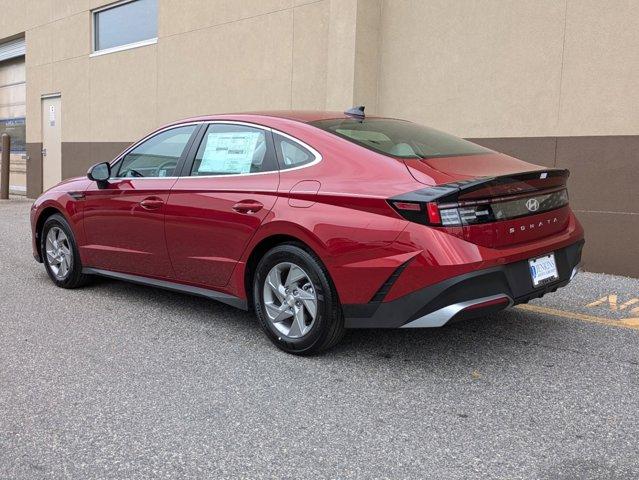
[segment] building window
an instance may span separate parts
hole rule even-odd
[[[157,0],[130,0],[93,11],[93,49],[95,53],[102,53],[154,43],[157,39]]]

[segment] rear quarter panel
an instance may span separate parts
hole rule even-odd
[[[363,303],[368,301],[398,266],[404,262],[406,251],[395,246],[394,242],[408,223],[387,205],[386,199],[400,192],[415,190],[419,185],[411,176],[403,162],[376,154],[314,127],[302,123],[276,119],[270,127],[279,129],[316,149],[322,156],[321,162],[308,167],[281,171],[277,201],[245,252],[239,271],[243,272],[250,252],[263,240],[274,235],[287,235],[298,239],[308,245],[320,258],[328,270],[343,303]],[[301,182],[318,182],[320,189],[295,189]]]

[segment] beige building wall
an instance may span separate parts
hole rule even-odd
[[[539,0],[532,2],[493,0],[480,0],[469,2],[452,2],[445,0],[384,0],[382,10],[379,74],[379,109],[382,114],[401,115],[467,137],[528,137],[592,135],[635,135],[639,133],[639,89],[634,87],[639,74],[639,2],[624,0],[603,2],[588,0]]]
[[[30,164],[29,189],[31,197],[41,191],[41,95],[60,92],[63,106],[62,133],[63,177],[81,174],[93,163],[111,158],[131,142],[164,123],[188,116],[221,112],[272,109],[326,109],[327,103],[340,101],[339,108],[353,103],[353,92],[341,87],[351,85],[354,59],[352,45],[344,40],[350,32],[357,10],[358,0],[159,0],[158,39],[156,44],[103,55],[91,55],[91,10],[113,2],[96,0],[59,1],[55,0],[1,0],[0,5],[9,13],[0,20],[0,39],[25,32],[27,47],[27,137]],[[326,85],[338,85],[331,92]],[[329,37],[335,42],[329,50]]]
[[[538,0],[531,2],[505,0],[159,0],[158,41],[152,45],[99,56],[91,56],[91,9],[110,3],[103,0],[0,0],[0,41],[19,34],[26,37],[28,188],[30,197],[41,192],[41,95],[57,92],[62,94],[63,177],[82,174],[90,164],[111,158],[132,141],[165,122],[192,115],[268,109],[319,109],[340,110],[363,102],[368,112],[406,118],[439,128],[536,163],[571,169],[571,203],[589,232],[585,256],[589,269],[639,275],[639,195],[636,188],[639,141],[639,0]]]
[[[445,0],[384,0],[381,5],[377,101],[379,114],[403,117],[466,137],[497,150],[537,163],[571,170],[570,189],[571,203],[588,232],[584,258],[588,269],[639,276],[639,160],[639,2],[632,0],[539,0],[531,2],[492,0],[453,2]]]
[[[158,39],[156,44],[103,55],[91,55],[91,10],[113,2],[102,0],[0,0],[8,15],[0,19],[0,40],[24,32],[27,45],[27,137],[30,168],[29,189],[31,197],[41,191],[41,96],[58,92],[62,97],[62,123],[63,177],[82,174],[90,164],[111,158],[129,143],[162,124],[183,117],[221,112],[274,109],[343,109],[357,102],[375,98],[377,91],[377,46],[381,0],[159,0]],[[369,110],[375,110],[375,104],[369,103]]]

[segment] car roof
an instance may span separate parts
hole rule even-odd
[[[267,117],[285,119],[304,123],[308,123],[321,120],[334,119],[343,119],[354,118],[341,112],[333,111],[292,110],[276,110],[272,111],[262,111],[235,113],[220,114],[192,117],[180,120],[170,124],[200,121],[205,121],[231,119],[236,120],[243,118],[247,120],[253,120],[257,117]]]

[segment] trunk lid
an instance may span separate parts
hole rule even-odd
[[[406,218],[424,223],[476,244],[496,248],[532,241],[558,233],[567,227],[570,214],[566,184],[569,174],[567,170],[540,167],[502,154],[492,154],[404,161],[414,178],[423,183],[436,185],[391,199],[391,205]],[[415,203],[424,206],[418,212]]]
[[[516,173],[544,170],[543,167],[503,154],[495,152],[490,152],[485,154],[448,157],[437,157],[421,159],[402,159],[406,166],[413,177],[422,184],[433,185],[433,176],[438,180],[439,174],[443,174],[451,181],[490,176],[499,176]]]

